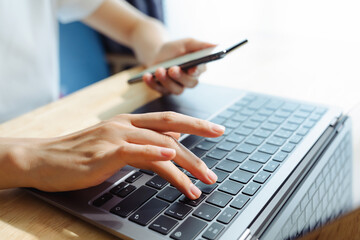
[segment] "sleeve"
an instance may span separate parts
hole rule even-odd
[[[104,1],[105,0],[55,0],[56,9],[58,18],[62,23],[66,23],[83,19],[92,14]]]

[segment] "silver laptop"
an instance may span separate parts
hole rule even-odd
[[[153,172],[127,166],[98,186],[83,190],[57,193],[48,193],[29,188],[31,193],[60,208],[123,239],[290,239],[298,237],[320,226],[350,209],[352,205],[352,174],[351,124],[349,118],[343,115],[340,109],[331,107],[211,85],[201,84],[194,89],[188,90],[181,96],[168,96],[160,98],[138,109],[136,113],[170,110],[209,120],[227,127],[224,135],[214,139],[188,135],[183,135],[180,142],[205,162],[218,176],[217,184],[207,185],[194,178],[188,171],[178,166],[204,192],[198,200],[189,200],[170,184]]]

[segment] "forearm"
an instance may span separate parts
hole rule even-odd
[[[151,64],[158,50],[167,39],[166,32],[162,24],[158,21],[152,18],[150,18],[138,11],[125,2],[116,0],[106,0],[95,12],[84,20],[85,23],[116,41],[125,45],[133,49],[139,61],[145,64]]]

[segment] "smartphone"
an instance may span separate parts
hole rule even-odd
[[[206,63],[220,59],[226,56],[230,52],[234,50],[248,42],[248,40],[246,39],[232,46],[227,48],[219,47],[213,47],[204,49],[191,53],[181,56],[159,64],[153,66],[139,73],[128,80],[129,85],[130,84],[142,81],[142,76],[146,73],[150,73],[154,75],[155,71],[160,67],[167,69],[173,66],[179,66],[182,70],[186,70],[193,67],[197,66],[197,65]]]

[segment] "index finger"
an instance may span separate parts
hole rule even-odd
[[[221,135],[225,132],[225,127],[208,121],[196,118],[173,112],[156,112],[158,113],[135,114],[131,115],[131,122],[135,127],[150,129],[155,131],[162,132],[169,131],[182,133],[193,134],[205,137],[216,137]]]

